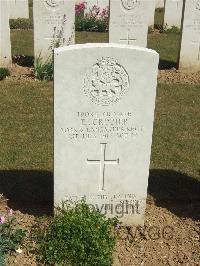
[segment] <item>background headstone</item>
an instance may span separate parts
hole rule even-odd
[[[149,26],[154,26],[154,21],[155,11],[155,7],[156,1],[154,0],[149,0],[151,3],[150,11],[149,16]]]
[[[165,0],[156,0],[156,8],[164,8],[165,2]]]
[[[182,12],[183,4],[183,0],[166,0],[165,4],[164,21],[164,26],[168,27],[166,28],[172,28],[170,27],[175,26],[179,28],[181,27]]]
[[[153,126],[158,64],[158,54],[154,51],[143,48],[125,45],[113,44],[86,44],[66,47],[55,49],[54,58],[55,67],[54,78],[54,197],[56,205],[66,200],[76,201],[84,197],[91,207],[98,209],[109,216],[118,216],[124,224],[130,225],[135,224],[143,224],[146,201]]]
[[[180,52],[179,61],[179,68],[193,71],[200,70],[200,0],[185,0],[185,4],[182,29],[182,36]]]
[[[25,18],[29,18],[29,9],[28,0],[8,0],[9,6],[9,15],[10,19]]]
[[[109,7],[109,0],[98,0],[97,6],[98,5],[99,6],[101,10],[105,8]]]
[[[8,1],[6,0],[0,0],[0,67],[10,67],[12,62],[11,53],[11,45],[10,36],[9,17],[9,12]]]
[[[35,58],[39,58],[44,62],[51,58],[52,52],[54,48],[67,45],[74,43],[74,33],[75,29],[74,25],[75,21],[75,0],[34,0],[33,3],[34,25],[34,48]]]
[[[110,12],[109,35],[109,42],[112,43],[130,44],[139,46],[146,47],[147,43],[147,37],[149,21],[150,16],[153,11],[151,7],[152,5],[152,1],[140,0],[129,1],[127,0],[110,0]]]

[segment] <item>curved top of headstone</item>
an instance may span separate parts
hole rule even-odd
[[[128,49],[132,50],[141,51],[148,53],[152,53],[158,55],[159,57],[159,54],[154,50],[138,46],[122,44],[112,43],[87,43],[85,44],[78,44],[72,45],[56,48],[54,49],[54,53],[58,53],[66,51],[79,49],[94,48],[115,48]]]

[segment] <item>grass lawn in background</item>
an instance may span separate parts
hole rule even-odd
[[[31,30],[11,30],[11,42],[12,52],[12,56],[17,55],[33,56],[33,45],[34,47],[33,31]]]
[[[1,114],[0,118],[1,132],[0,144],[1,146],[0,169],[43,169],[52,170],[52,162],[53,158],[52,154],[53,148],[53,141],[52,137],[53,133],[53,84],[51,83],[35,81],[31,82],[29,81],[25,82],[17,81],[2,81],[0,84],[0,93],[1,101],[0,110]]]
[[[161,29],[160,28],[162,27],[164,20],[164,8],[156,8],[155,11],[154,20],[154,24],[156,27],[157,28]]]
[[[179,50],[180,44],[180,34],[178,33],[163,33],[161,34],[149,34],[148,37],[148,42],[147,47],[157,51],[159,53],[160,57],[160,68],[163,69],[167,69],[172,67],[176,67],[176,66],[178,59]]]
[[[164,33],[160,34],[148,34],[148,47],[157,51],[160,55],[161,64],[161,68],[165,68],[174,67],[176,64],[178,56],[180,39],[180,34],[176,33]],[[33,30],[11,30],[12,51],[12,55],[20,55],[33,56]],[[76,44],[85,43],[101,42],[105,43],[108,42],[108,33],[84,32],[76,32]]]

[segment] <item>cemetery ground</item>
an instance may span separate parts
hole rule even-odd
[[[155,31],[148,36],[148,47],[154,49],[160,53],[160,68],[158,82],[154,128],[147,205],[145,223],[145,228],[130,228],[122,227],[118,229],[118,240],[114,254],[114,265],[199,265],[199,195],[200,168],[198,164],[199,144],[199,123],[200,119],[199,106],[200,73],[186,73],[175,70],[178,52],[179,33],[159,33]],[[30,64],[33,54],[33,35],[31,30],[13,30],[11,34],[12,40],[12,55],[26,55],[21,66],[14,64],[11,76],[0,82],[0,97],[1,101],[0,110],[1,135],[0,178],[0,193],[4,194],[0,199],[0,213],[6,212],[8,207],[13,209],[19,226],[30,231],[39,216],[52,215],[53,179],[53,83],[39,81],[34,78],[32,68]],[[7,265],[36,265],[36,258],[29,248],[31,241],[27,236],[21,248],[23,253],[12,253],[7,259]],[[107,33],[76,32],[76,43],[95,42],[108,42],[108,37]]]

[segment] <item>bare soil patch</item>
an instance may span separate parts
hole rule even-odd
[[[140,230],[135,228],[126,229],[125,227],[120,233],[121,237],[117,244],[115,255],[115,266],[124,266],[141,265],[150,266],[154,265],[158,266],[167,265],[173,266],[182,265],[199,265],[200,258],[199,255],[199,251],[200,229],[199,231],[200,221],[194,221],[190,218],[180,218],[166,209],[157,206],[152,202],[147,203],[145,227]]]
[[[184,72],[179,70],[173,69],[169,69],[171,70],[160,70],[159,73],[158,78],[159,82],[164,83],[173,84],[177,83],[190,84],[199,84],[200,82],[200,72]]]
[[[145,226],[143,227],[129,227],[131,228],[123,227],[119,228],[117,233],[119,237],[114,254],[114,266],[126,266],[141,265],[150,266],[154,265],[158,266],[165,265],[175,266],[180,265],[199,265],[200,257],[199,253],[200,227],[200,220],[194,220],[191,218],[184,217],[181,218],[176,215],[165,208],[156,206],[155,202],[151,196],[148,196],[146,213]],[[21,254],[14,253],[7,257],[7,265],[11,266],[26,265],[37,265],[35,256],[27,250],[28,243],[25,241]],[[17,226],[30,232],[32,226],[35,222],[36,216],[26,214],[17,210],[13,212],[17,220]],[[8,207],[6,201],[1,201],[0,206],[0,213],[5,213]],[[179,208],[178,203],[176,208]]]
[[[35,79],[34,75],[33,68],[28,67],[20,66],[17,64],[13,64],[11,70],[10,68],[11,72],[11,75],[8,77],[6,78],[9,80],[13,80],[30,81],[34,81]]]

